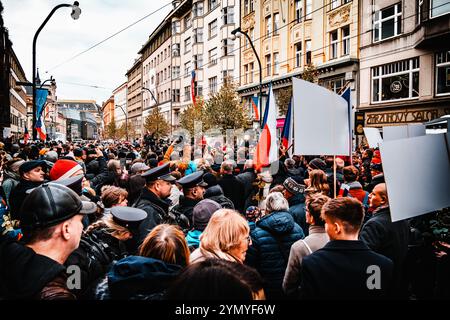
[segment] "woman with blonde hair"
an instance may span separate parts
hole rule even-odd
[[[166,290],[181,270],[189,264],[190,254],[183,232],[178,226],[166,224],[160,224],[155,227],[147,236],[141,245],[138,256],[129,256],[121,260],[114,264],[108,273],[107,277],[97,288],[96,296],[100,299],[121,299],[144,300],[161,300]]]
[[[308,187],[305,191],[307,195],[311,195],[313,194],[320,193],[327,196],[330,196],[330,189],[329,185],[327,181],[327,177],[324,171],[318,169],[314,169],[309,172],[309,179],[305,179],[305,183],[306,183]]]
[[[228,209],[220,209],[213,214],[210,219],[208,224],[200,237],[200,246],[191,255],[191,262],[197,262],[202,261],[207,258],[214,258],[243,263],[245,259],[247,250],[251,244],[251,239],[249,235],[250,231],[248,224],[244,217],[234,210]]]

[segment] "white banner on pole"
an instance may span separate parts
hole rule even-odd
[[[383,142],[380,146],[380,150],[383,161],[383,168],[388,194],[392,221],[396,221],[410,218],[444,208],[450,206],[450,161],[447,144],[450,139],[450,134],[446,133],[447,137],[443,134],[429,135]]]
[[[295,141],[294,151],[293,154],[302,155],[349,155],[349,135],[348,108],[347,101],[340,96],[325,88],[309,82],[295,78],[293,78],[294,113],[293,122]]]
[[[364,127],[363,129],[364,131],[365,136],[368,142],[370,148],[378,148],[381,143],[383,142],[380,132],[377,128]]]
[[[389,126],[383,127],[383,141],[390,141],[399,139],[403,139],[426,135],[425,134],[425,126],[422,124],[407,124],[409,125],[393,126]]]

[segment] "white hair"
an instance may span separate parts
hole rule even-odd
[[[289,206],[288,202],[284,197],[282,193],[278,192],[273,192],[268,195],[266,199],[266,209],[268,212],[281,211],[285,211],[289,210]]]

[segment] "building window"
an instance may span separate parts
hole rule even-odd
[[[250,38],[252,41],[253,43],[254,37],[254,28],[250,28],[252,29],[249,29],[248,34]],[[248,37],[244,37],[244,47],[245,49],[250,48],[250,43],[248,39],[246,38]]]
[[[201,55],[195,55],[193,56],[194,62],[194,69],[198,69],[203,67],[203,55],[199,54]]]
[[[436,95],[450,95],[450,50],[445,52],[441,52],[436,54]]]
[[[217,64],[217,48],[214,48],[208,52],[208,62],[210,66]]]
[[[212,93],[216,93],[217,91],[217,77],[213,77],[208,79],[209,85],[209,92]]]
[[[185,63],[184,66],[184,74],[185,76],[189,76],[190,72],[190,61],[189,61]]]
[[[244,0],[244,16],[248,14],[250,12],[249,10],[250,0]]]
[[[447,0],[430,0],[431,2],[431,18],[432,18],[446,14],[450,13],[450,2]]]
[[[244,83],[247,84],[249,83],[248,78],[249,69],[249,65],[247,64],[248,65],[244,65]]]
[[[339,2],[341,1],[338,0],[331,0],[331,7],[330,9],[332,10],[338,7],[339,6]]]
[[[303,1],[305,0],[295,0],[295,21],[298,23],[302,21],[303,17]]]
[[[172,24],[172,32],[173,34],[180,33],[180,21],[174,21]]]
[[[223,48],[223,56],[227,56],[231,54],[233,50],[233,41],[230,39],[224,39],[222,40]]]
[[[279,13],[275,13],[274,16],[274,22],[273,20],[274,24],[273,29],[274,30],[273,35],[278,35],[279,31],[278,31],[280,24],[279,17]]]
[[[208,32],[209,38],[211,38],[217,35],[217,19],[216,19],[209,23],[208,28]]]
[[[218,7],[218,0],[208,0],[208,7],[210,11],[216,9],[214,8]]]
[[[311,44],[311,40],[307,40],[305,41],[306,53],[306,63],[307,65],[312,63],[312,59]]]
[[[190,14],[188,14],[184,19],[184,29],[186,30],[190,28],[192,26],[192,22]]]
[[[372,68],[372,102],[376,102],[415,98],[419,96],[419,57],[415,58],[396,62],[375,67]]]
[[[190,100],[190,86],[185,86],[184,89],[184,100],[185,102]]]
[[[345,81],[345,77],[342,76],[342,77],[330,79],[326,79],[319,81],[319,85],[324,87],[338,94],[340,94],[341,91],[344,86]]]
[[[203,14],[203,2],[201,1],[202,2],[197,2],[192,5],[192,9],[193,17],[201,17]]]
[[[306,8],[305,6],[306,10],[305,10],[306,12],[305,19],[312,19],[312,0],[306,0]]]
[[[374,13],[373,28],[373,41],[376,42],[394,37],[401,34],[401,30],[402,12],[401,3],[399,3],[384,9],[378,11]]]
[[[185,39],[184,42],[184,53],[186,53],[190,51],[191,45],[190,40],[192,39],[189,37]]]
[[[233,24],[234,22],[234,7],[226,7],[222,9],[223,17],[223,24]]]
[[[301,67],[302,46],[301,42],[295,44],[295,66],[296,68]]]
[[[233,79],[233,70],[223,70],[222,73],[222,83],[226,84],[228,81]]]
[[[265,56],[266,62],[266,76],[270,76],[271,74],[272,69],[271,60],[271,56],[270,54]]]
[[[350,53],[350,26],[345,26],[347,27],[342,28],[342,54],[345,55],[349,55]]]
[[[279,73],[279,53],[274,53],[273,56],[273,64],[274,68],[273,73],[274,75],[278,75]]]
[[[254,68],[254,64],[253,62],[249,64],[249,82],[252,83],[253,83],[253,78]]]
[[[270,36],[270,35],[272,31],[272,20],[271,16],[269,16],[265,18],[266,31],[266,35],[267,37]]]
[[[172,56],[175,57],[179,57],[180,55],[180,44],[176,44],[178,43],[172,45]],[[156,66],[156,63],[155,64]]]
[[[336,31],[334,31],[330,33],[330,59],[334,59],[338,57],[338,32]]]
[[[178,66],[173,66],[172,69],[172,78],[176,79],[177,78],[180,76],[180,67]]]
[[[194,30],[194,43],[202,43],[203,41],[203,28],[198,28]]]

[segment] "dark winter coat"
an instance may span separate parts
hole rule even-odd
[[[209,187],[206,191],[204,195],[204,199],[209,199],[215,201],[220,204],[223,208],[234,209],[234,205],[232,201],[224,195],[223,191],[219,184],[211,187]]]
[[[381,183],[385,183],[384,174],[382,173],[377,175],[373,177],[372,178],[370,183],[366,188],[366,192],[367,190],[370,194],[372,192],[376,185]]]
[[[256,179],[257,176],[254,170],[255,169],[245,169],[244,172],[236,176],[237,180],[241,181],[243,183],[244,187],[244,194],[243,196],[245,200],[244,209],[247,209],[249,205],[250,201],[248,200],[249,198],[252,194],[252,192],[255,187],[253,184]]]
[[[396,285],[396,289],[400,289],[402,283],[405,267],[405,261],[407,256],[409,240],[410,230],[409,224],[407,220],[392,222],[389,207],[386,207],[375,211],[371,219],[366,222],[362,228],[359,237],[366,245],[376,252],[392,260],[394,264],[394,278]]]
[[[174,215],[178,217],[182,215],[183,215],[189,220],[184,223],[181,223],[180,227],[184,230],[186,229],[190,229],[192,226],[192,219],[193,209],[197,203],[201,201],[202,200],[195,200],[187,197],[181,196],[180,195],[179,204],[174,207],[171,211]]]
[[[68,289],[66,285],[67,276],[65,267],[57,262],[45,256],[36,253],[31,249],[20,243],[13,241],[5,241],[0,246],[0,299],[21,299],[56,300],[72,300],[76,298]]]
[[[133,207],[142,209],[147,212],[147,216],[145,220],[140,224],[139,228],[138,243],[142,243],[147,235],[155,226],[165,222],[169,220],[169,216],[168,212],[169,208],[169,203],[161,199],[152,192],[145,188],[142,191],[141,196],[137,200],[132,206]]]
[[[304,233],[300,226],[294,222],[292,215],[287,212],[281,211],[279,212],[274,212],[264,217],[256,223],[256,228],[251,232],[252,244],[247,252],[246,263],[247,264],[257,269],[265,281],[264,290],[267,298],[272,299],[281,299],[285,297],[282,288],[282,282],[287,265],[291,246],[296,241],[304,238]]]
[[[245,190],[244,184],[240,181],[234,176],[230,174],[224,175],[218,183],[221,187],[224,193],[225,197],[229,198],[233,203],[235,209],[243,214],[245,212],[244,208],[245,200],[244,196]]]
[[[146,300],[161,300],[166,290],[182,268],[181,266],[166,263],[160,260],[147,257],[137,256],[130,256],[119,261],[113,265],[107,276],[107,281],[102,282],[97,288],[96,299]]]
[[[303,299],[368,299],[385,298],[389,297],[392,278],[393,264],[391,260],[381,255],[374,252],[361,241],[355,241],[335,240],[329,242],[321,249],[303,258],[302,264],[301,277],[300,294]],[[370,281],[369,277],[377,272],[368,267],[375,266],[379,267],[380,289],[374,289],[370,290],[367,283],[375,284],[377,281]]]
[[[288,199],[289,208],[289,212],[293,217],[295,222],[301,227],[305,234],[305,238],[308,234],[309,226],[306,222],[305,202],[305,198],[303,194],[297,194]]]

